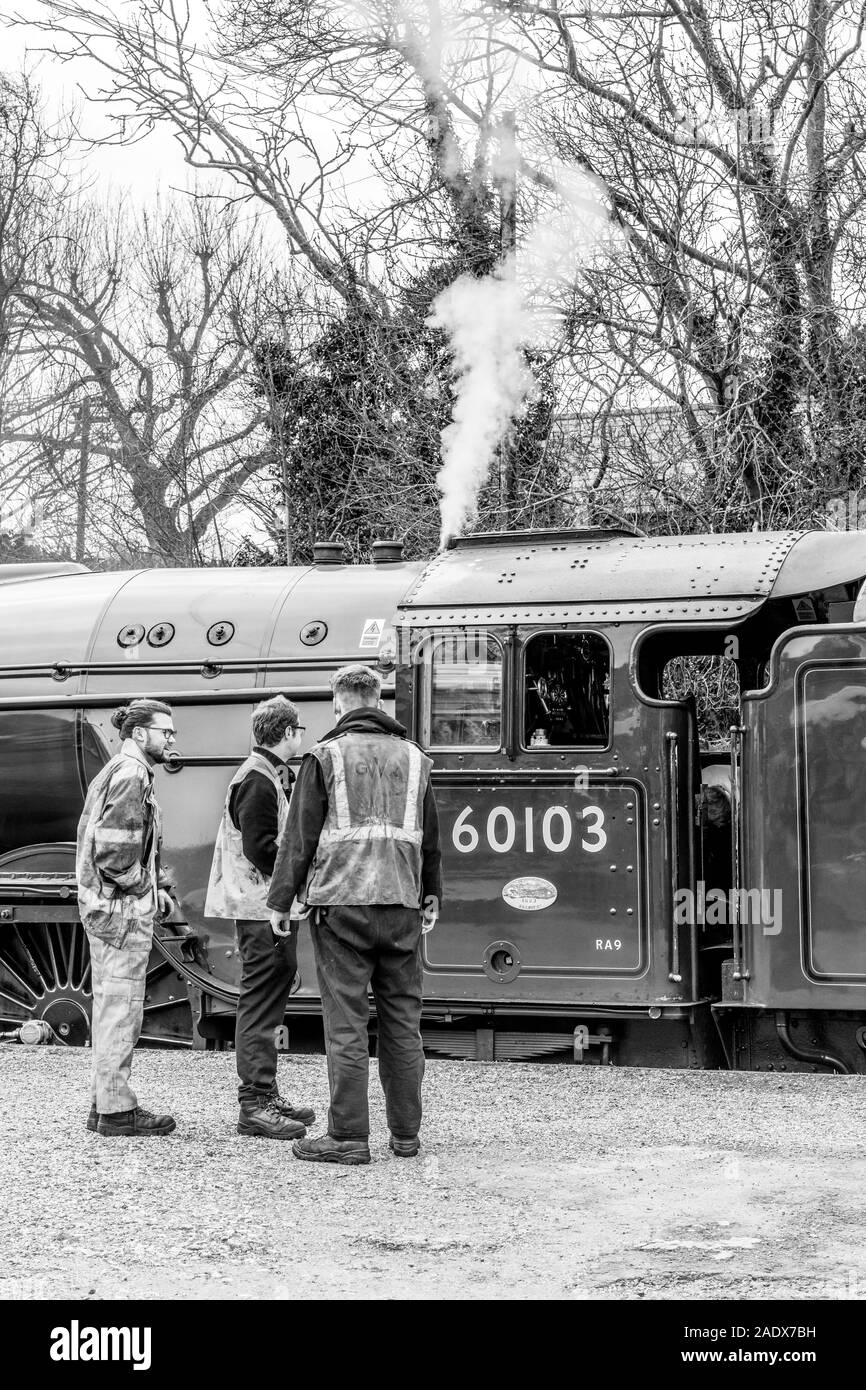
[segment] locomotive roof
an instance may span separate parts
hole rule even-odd
[[[471,621],[538,621],[574,618],[592,621],[738,619],[760,607],[769,597],[793,595],[866,576],[866,532],[759,532],[650,537],[614,532],[573,530],[484,534],[454,540],[424,570],[400,604],[402,620],[426,626]]]

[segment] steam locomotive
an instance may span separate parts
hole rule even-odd
[[[220,1047],[232,1034],[240,967],[231,924],[204,917],[205,887],[226,785],[248,750],[251,708],[278,691],[302,705],[308,746],[333,723],[328,675],[346,661],[367,660],[385,674],[384,699],[432,758],[443,840],[446,898],[440,919],[424,939],[424,1046],[436,1055],[478,1058],[573,1058],[584,1063],[866,1072],[866,589],[866,536],[856,533],[760,533],[646,538],[625,532],[568,530],[477,535],[455,540],[427,565],[404,562],[397,543],[378,542],[371,565],[347,567],[339,544],[321,542],[307,567],[90,573],[76,566],[0,569],[0,1031],[87,1043],[90,1009],[88,946],[76,913],[73,839],[88,780],[118,748],[109,713],[133,694],[154,694],[173,703],[179,748],[157,777],[180,913],[156,930],[149,974],[143,1042]],[[738,710],[724,747],[709,748],[693,693],[670,699],[666,677],[674,662],[724,657],[739,685]],[[293,1047],[314,1038],[319,1007],[308,932],[302,932],[298,974],[286,1021]]]

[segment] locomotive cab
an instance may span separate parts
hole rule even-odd
[[[429,565],[399,606],[403,659],[397,674],[397,713],[432,756],[445,855],[446,907],[425,943],[425,992],[431,1017],[476,1026],[465,1034],[466,1055],[529,1055],[532,1014],[569,1021],[582,1057],[630,1062],[656,1055],[671,1064],[737,1065],[724,994],[749,975],[756,926],[739,910],[743,891],[767,893],[764,876],[752,880],[748,846],[766,809],[752,784],[762,754],[750,737],[752,691],[770,679],[776,652],[794,626],[825,624],[851,611],[866,561],[857,537],[842,555],[838,538],[799,537],[796,533],[641,538],[616,533],[535,533],[474,536],[459,540]],[[561,1049],[563,1033],[547,1035],[546,1051]]]

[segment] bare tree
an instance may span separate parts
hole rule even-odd
[[[307,81],[345,110],[352,135],[375,148],[393,186],[399,186],[398,150],[420,196],[411,213],[420,228],[442,198],[464,243],[490,253],[499,120],[505,97],[519,109],[525,211],[551,184],[555,157],[600,179],[623,246],[602,272],[595,265],[560,295],[566,338],[557,356],[562,400],[584,388],[602,438],[610,409],[639,411],[617,448],[590,454],[574,493],[590,508],[609,509],[617,489],[625,507],[656,469],[655,491],[682,526],[781,526],[822,516],[828,499],[862,483],[866,466],[864,353],[859,324],[866,301],[862,239],[866,191],[863,32],[866,9],[860,0],[804,0],[767,4],[664,0],[649,6],[568,7],[503,0],[468,6],[429,0],[369,0],[345,6],[238,0],[228,7],[228,40],[252,73],[270,72],[287,97]],[[678,415],[666,444],[649,419]],[[419,179],[417,155],[426,147],[434,184]]]
[[[127,548],[148,548],[165,563],[199,564],[214,552],[212,526],[264,464],[260,428],[264,413],[248,386],[252,350],[270,311],[270,283],[255,224],[243,230],[236,214],[221,212],[207,199],[195,198],[154,213],[110,210],[82,200],[69,208],[53,239],[14,287],[14,301],[22,320],[23,356],[32,358],[34,391],[19,394],[16,417],[7,421],[5,440],[15,451],[13,468],[38,472],[50,500],[66,497],[66,525],[81,538],[82,509],[87,499],[89,521],[104,538],[115,528]]]
[[[51,231],[48,210],[51,199],[49,183],[56,178],[56,196],[62,199],[63,189],[55,157],[61,144],[46,131],[41,115],[37,93],[27,77],[0,76],[0,423],[4,419],[12,398],[26,377],[19,360],[21,337],[25,327],[15,303],[15,292]]]
[[[500,1],[496,49],[534,70],[546,99],[527,114],[523,130],[534,143],[534,169],[553,151],[602,179],[627,249],[604,277],[587,277],[573,299],[571,319],[574,366],[617,381],[620,402],[643,398],[681,413],[690,459],[703,475],[702,524],[783,525],[819,512],[828,497],[860,484],[864,469],[862,348],[855,332],[866,301],[860,245],[866,196],[863,4],[826,0],[766,4],[665,0],[647,8],[618,5],[584,11]],[[708,409],[717,418],[711,435],[705,426]]]

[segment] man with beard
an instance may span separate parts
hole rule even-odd
[[[153,1114],[141,1108],[129,1083],[133,1050],[141,1032],[147,964],[150,955],[155,917],[173,909],[160,863],[161,841],[160,812],[154,791],[154,766],[165,761],[167,750],[176,737],[170,706],[155,699],[138,699],[113,713],[111,722],[120,732],[122,747],[90,784],[78,829],[76,867],[80,916],[89,940],[92,969],[92,1105],[86,1128],[103,1136],[153,1137],[171,1133],[176,1127],[172,1116]]]

